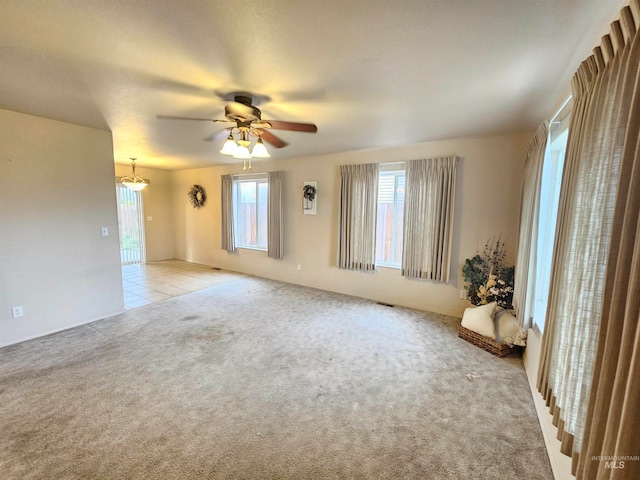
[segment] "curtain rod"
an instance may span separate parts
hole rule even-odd
[[[232,174],[232,176],[237,177],[255,176],[258,175],[266,175],[267,173],[268,172],[265,172],[261,173],[246,173]]]
[[[263,178],[267,177],[268,173],[269,172],[265,172],[263,173],[249,173],[235,174],[231,174],[232,178],[240,178],[238,177],[247,178],[252,178],[250,177],[257,178]]]
[[[557,111],[552,117],[549,123],[553,123],[555,119],[559,116],[562,111],[566,106],[572,99],[572,95],[570,94]]]

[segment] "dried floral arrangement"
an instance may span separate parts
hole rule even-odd
[[[463,277],[466,283],[465,288],[469,302],[474,305],[481,305],[496,301],[498,305],[506,309],[512,309],[515,266],[504,266],[507,249],[505,242],[499,238],[492,237],[485,245],[483,254],[477,254],[470,259],[466,259],[462,269]]]

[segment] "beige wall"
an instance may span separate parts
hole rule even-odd
[[[459,271],[464,259],[475,254],[491,236],[502,234],[508,241],[510,261],[514,260],[517,240],[521,179],[525,155],[525,147],[531,134],[520,134],[494,137],[433,142],[402,147],[278,161],[254,161],[253,173],[281,170],[286,171],[285,258],[279,261],[268,258],[265,252],[241,249],[231,255],[220,248],[220,174],[242,173],[240,164],[173,172],[174,186],[175,257],[186,260],[285,281],[421,309],[461,316],[467,303],[458,296],[463,284]],[[339,177],[339,165],[372,162],[391,162],[456,154],[462,158],[459,168],[453,254],[453,277],[450,285],[408,280],[402,277],[397,269],[380,268],[374,275],[341,270],[335,266]],[[318,211],[316,216],[302,215],[302,187],[304,181],[318,181]],[[198,210],[190,206],[186,195],[192,184],[201,184],[209,196],[206,206]],[[300,272],[295,268],[299,263],[303,267]]]
[[[119,313],[124,310],[121,280],[115,195],[113,184],[114,170],[111,133],[8,111],[0,110],[0,346],[9,344]],[[11,310],[13,306],[24,306],[23,318],[12,319]],[[102,238],[100,229],[108,226],[110,235]]]
[[[232,255],[220,249],[220,174],[243,172],[238,164],[173,172],[140,168],[139,173],[152,182],[144,192],[145,220],[148,261],[176,258],[421,309],[460,315],[467,304],[457,296],[463,284],[458,271],[464,259],[476,253],[490,236],[500,234],[507,238],[512,259],[516,252],[519,194],[525,147],[529,134],[435,142],[394,148],[278,161],[256,161],[253,172],[286,171],[285,258],[279,261],[268,258],[264,252],[241,249]],[[0,112],[0,346],[49,333],[121,312],[123,308],[118,245],[114,176],[130,173],[130,165],[113,165],[111,133],[2,110]],[[391,162],[454,154],[460,156],[453,255],[453,277],[451,285],[405,280],[396,269],[381,268],[375,275],[340,270],[335,267],[339,165],[348,163]],[[304,181],[318,181],[318,215],[303,216],[301,192]],[[189,203],[187,193],[192,184],[204,185],[209,199],[205,207],[196,211]],[[24,306],[24,318],[11,319],[11,306]],[[100,235],[100,227],[108,226],[111,236]]]
[[[150,182],[149,186],[142,190],[144,215],[146,258],[148,262],[174,258],[174,229],[172,189],[172,172],[163,170],[153,169],[136,166],[136,173]],[[123,165],[117,164],[114,169],[118,177],[129,175],[132,169],[130,164]]]

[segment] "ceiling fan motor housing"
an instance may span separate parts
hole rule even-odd
[[[244,96],[235,96],[235,102],[225,105],[225,117],[229,120],[239,122],[253,122],[261,120],[261,111],[256,107],[251,104],[252,100],[250,97]]]

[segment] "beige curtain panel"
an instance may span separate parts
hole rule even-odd
[[[338,247],[338,268],[370,272],[375,271],[375,254],[378,174],[379,170],[378,164],[341,165],[340,170],[339,230]]]
[[[623,479],[640,478],[640,461],[626,461],[623,468],[611,468],[611,459],[640,455],[640,386],[640,333],[638,326],[640,310],[640,254],[638,209],[640,204],[640,146],[638,140],[640,125],[640,46],[631,7],[640,19],[639,0],[632,0],[621,12],[621,20],[613,23],[610,32],[579,69],[572,82],[575,103],[571,119],[558,216],[550,293],[537,386],[546,399],[559,431],[562,451],[573,457],[573,471],[578,479]]]
[[[536,270],[536,258],[538,231],[538,223],[540,204],[540,195],[542,176],[542,170],[547,143],[548,131],[547,123],[543,122],[538,128],[527,148],[521,197],[520,226],[516,265],[513,303],[520,328],[527,329],[531,327],[533,314],[534,296],[533,289],[535,284]]]
[[[284,189],[284,171],[268,172],[268,254],[269,258],[282,259],[284,255],[284,205],[283,201]]]
[[[449,282],[455,197],[456,173],[458,157],[451,157],[427,159],[406,162],[406,177],[402,265],[401,274],[409,278],[433,280],[443,282]]]
[[[233,211],[233,180],[232,175],[221,175],[221,248],[230,252],[234,252],[236,248],[235,245],[234,220]]]

